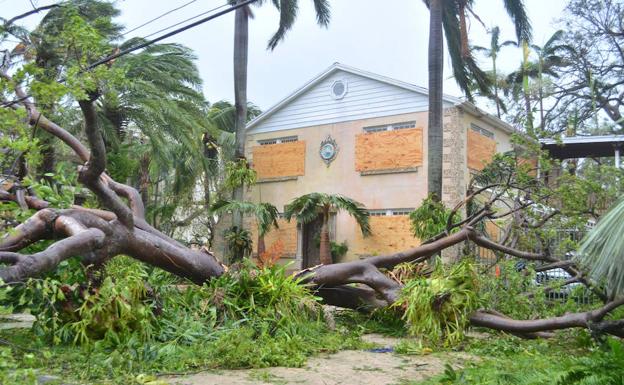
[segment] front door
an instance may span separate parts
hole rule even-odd
[[[306,268],[318,265],[320,264],[320,233],[322,225],[322,218],[320,215],[313,221],[303,225],[302,253],[303,259],[303,264],[302,268]]]

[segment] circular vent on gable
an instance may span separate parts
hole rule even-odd
[[[334,81],[331,87],[331,95],[335,100],[341,99],[346,95],[347,91],[347,85],[346,81],[342,80],[337,80],[335,81]]]

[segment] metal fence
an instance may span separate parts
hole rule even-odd
[[[533,281],[536,286],[548,286],[553,288],[547,289],[546,293],[547,299],[564,301],[571,298],[578,303],[586,304],[591,303],[597,300],[596,296],[580,282],[575,282],[565,283],[573,278],[568,272],[561,268],[556,268],[547,270],[536,272]],[[551,255],[561,260],[565,261],[574,258],[575,247],[582,239],[588,229],[561,229],[555,230],[555,235],[547,246]],[[495,274],[500,267],[500,261],[512,259],[518,262],[515,266],[519,270],[526,268],[526,262],[522,260],[487,249],[473,246],[472,252],[475,256],[476,262],[482,267],[482,271],[489,271]],[[537,262],[534,267],[545,266],[548,262]]]

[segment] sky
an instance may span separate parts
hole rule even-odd
[[[268,0],[260,7],[253,7],[255,17],[250,23],[248,86],[248,99],[265,111],[336,62],[425,87],[427,82],[428,11],[421,0],[329,0],[333,11],[329,28],[322,28],[317,25],[311,0],[300,0],[299,14],[295,26],[273,52],[266,49],[267,42],[278,26],[279,14]],[[232,63],[234,14],[231,13],[179,34],[164,41],[184,44],[194,50],[198,59],[197,64],[204,82],[204,92],[208,101],[233,100],[233,82]],[[471,17],[469,33],[471,44],[489,46],[489,38],[485,29],[498,25],[501,29],[501,41],[515,39],[513,25],[504,10],[502,0],[477,0],[475,10],[486,27]],[[123,11],[117,21],[129,30],[165,12],[193,0],[116,0],[116,5]],[[524,0],[534,31],[534,44],[542,45],[557,30],[556,19],[562,16],[566,0]],[[189,5],[129,34],[126,38],[146,35],[183,20],[224,4],[226,0],[195,0]],[[0,16],[8,18],[32,9],[30,0],[0,0]],[[521,50],[505,47],[498,64],[502,71],[511,71],[517,68],[521,59]],[[462,96],[452,77],[449,60],[446,55],[444,92],[452,95]],[[24,25],[33,27],[42,17],[36,15],[24,20]],[[51,4],[57,1],[31,0],[37,6]],[[483,68],[490,69],[490,61],[483,59]]]

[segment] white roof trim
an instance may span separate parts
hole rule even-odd
[[[421,94],[428,95],[428,89],[401,81],[348,66],[336,62],[324,71],[282,100],[248,123],[246,129],[250,130],[268,117],[311,88],[336,71],[340,70],[371,79],[402,88]],[[454,105],[466,104],[462,99],[449,95],[444,94],[443,100]],[[501,121],[502,124],[507,124]]]
[[[548,145],[549,144],[580,144],[599,143],[620,142],[624,141],[624,135],[599,135],[597,136],[584,136],[564,137],[560,139],[540,139],[540,143]]]
[[[500,129],[505,132],[509,134],[520,133],[517,129],[497,117],[490,114],[480,109],[472,103],[466,101],[461,103],[458,107],[478,118],[479,118],[495,127]]]

